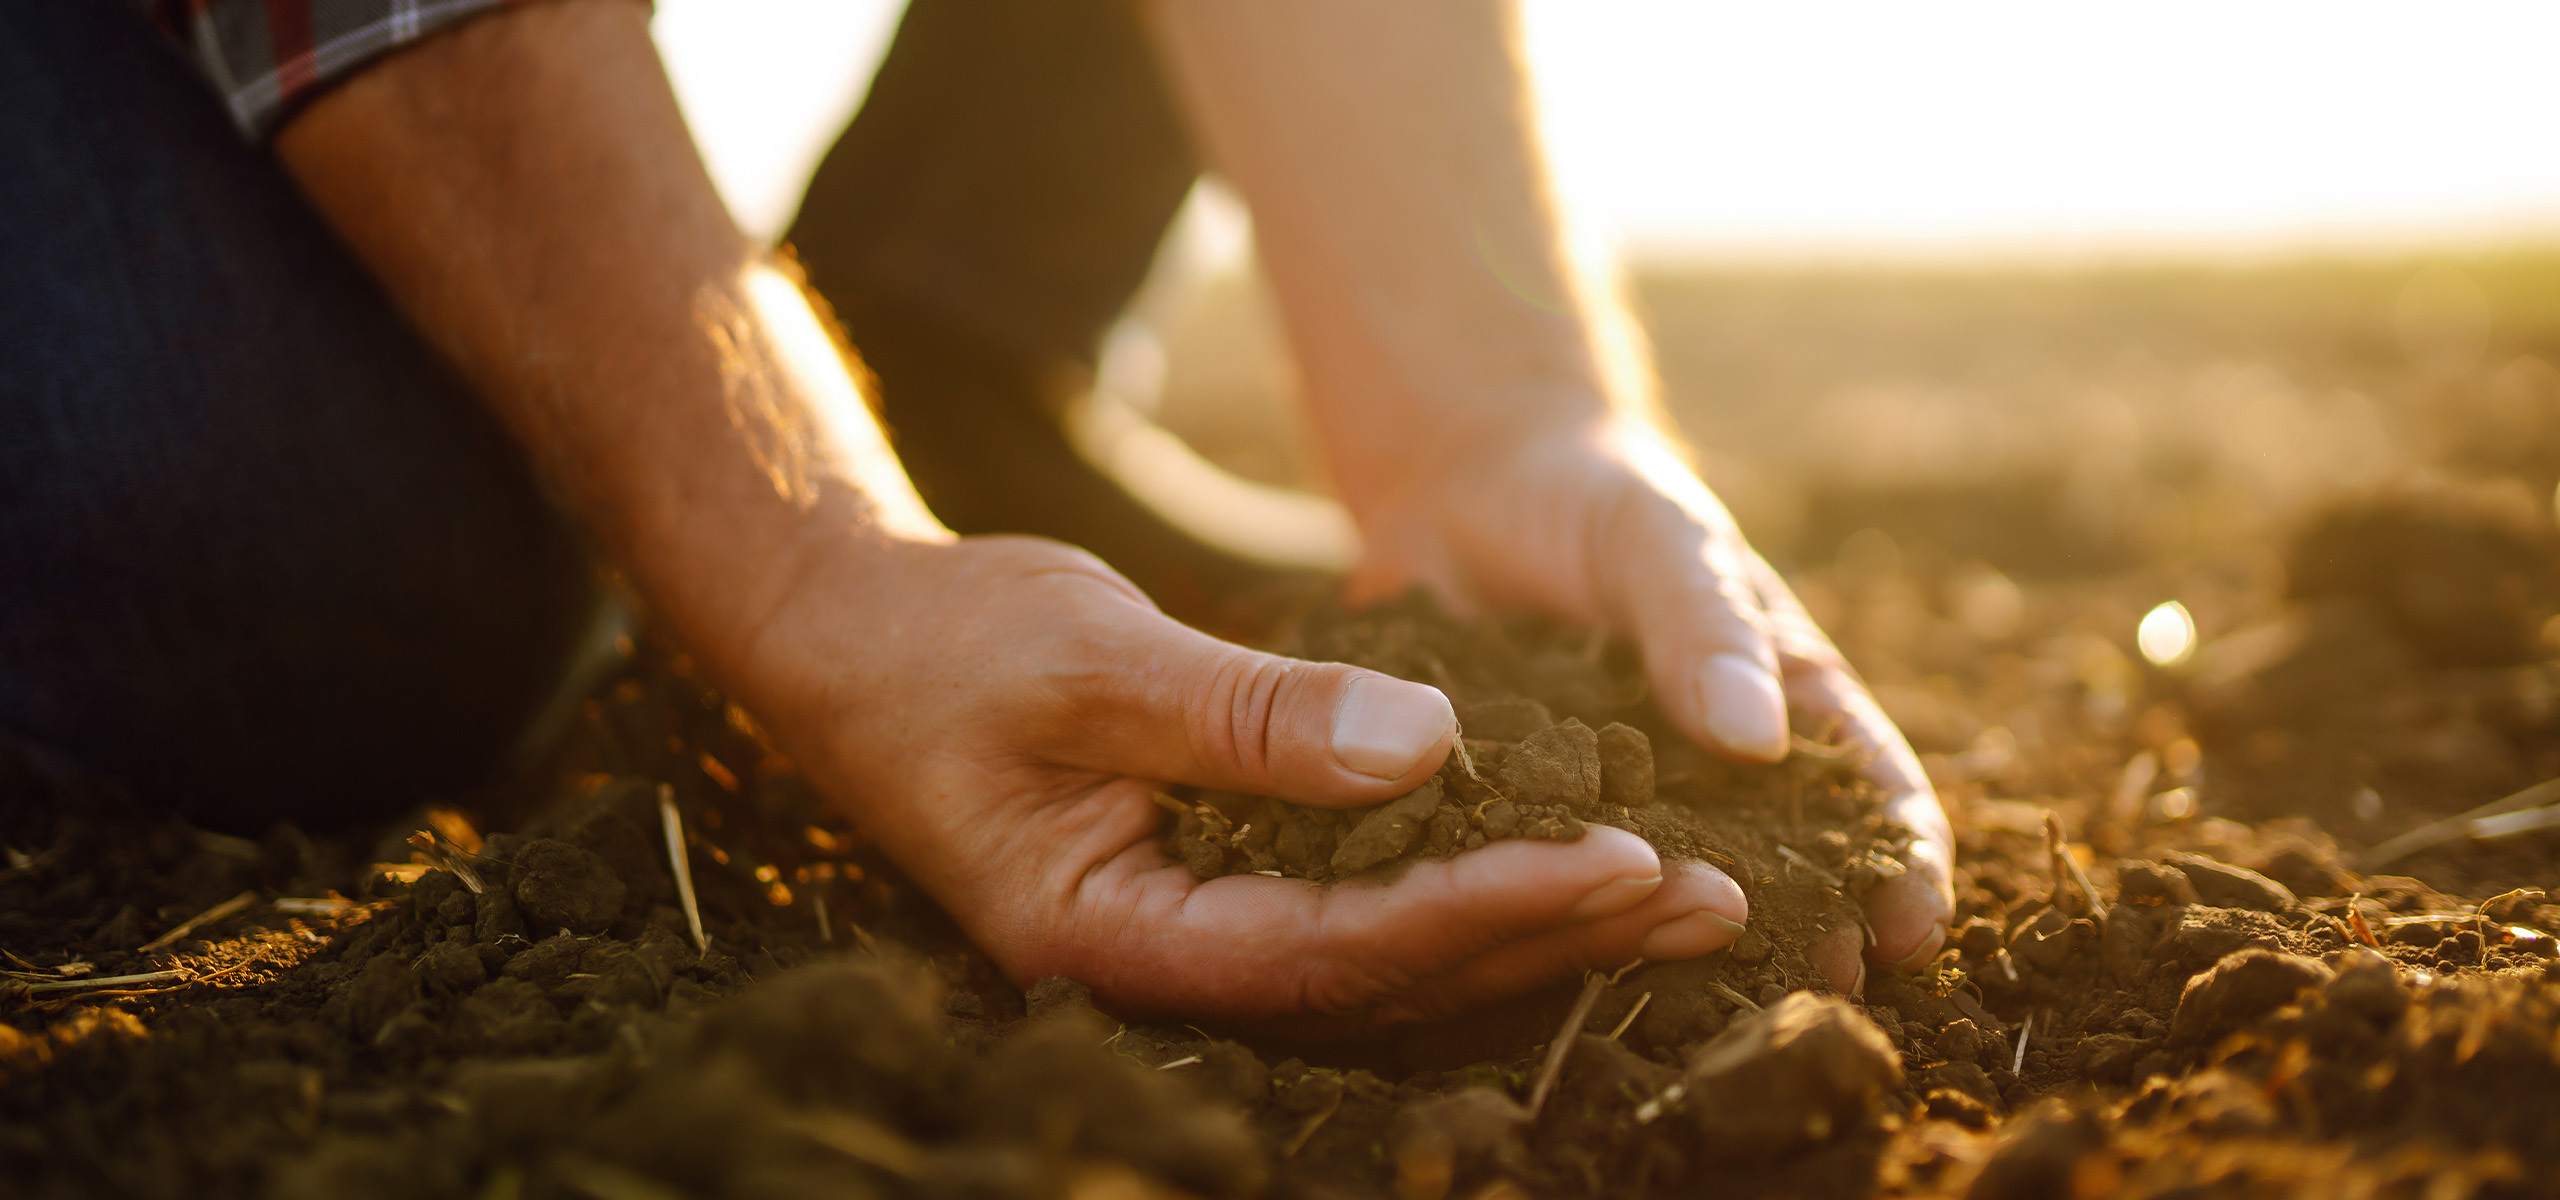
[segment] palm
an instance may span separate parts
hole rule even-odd
[[[1261,1019],[1308,1016],[1361,1023],[1434,1016],[1535,986],[1580,967],[1701,954],[1731,940],[1744,913],[1739,889],[1718,871],[1688,863],[1668,872],[1648,845],[1623,831],[1601,830],[1575,844],[1509,842],[1440,862],[1417,863],[1391,884],[1355,881],[1327,886],[1244,874],[1202,883],[1157,848],[1163,813],[1152,798],[1159,781],[1229,788],[1333,807],[1375,803],[1409,790],[1439,767],[1454,731],[1438,693],[1342,665],[1293,662],[1232,647],[1171,622],[1089,556],[1049,543],[998,537],[936,548],[901,607],[875,622],[899,635],[876,643],[855,678],[834,677],[801,722],[777,721],[775,730],[823,790],[848,802],[879,842],[1018,983],[1057,973],[1085,982],[1114,1010]],[[1396,779],[1347,771],[1327,747],[1349,687],[1389,687],[1438,705],[1444,729]]]

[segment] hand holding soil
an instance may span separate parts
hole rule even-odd
[[[1631,316],[1578,272],[1540,178],[1544,167],[1519,74],[1465,66],[1511,59],[1498,6],[1430,11],[1356,4],[1302,4],[1274,10],[1169,4],[1153,14],[1170,73],[1205,146],[1254,211],[1256,240],[1287,327],[1305,408],[1332,482],[1359,525],[1365,547],[1351,583],[1355,603],[1425,587],[1461,617],[1532,612],[1628,638],[1642,650],[1653,696],[1680,735],[1742,761],[1773,762],[1789,752],[1788,704],[1863,745],[1898,824],[1915,835],[1910,869],[1868,895],[1873,942],[1845,927],[1819,957],[1835,987],[1854,989],[1862,948],[1880,962],[1919,964],[1937,950],[1951,914],[1948,826],[1911,754],[1839,656],[1693,472],[1644,418],[1646,385]],[[1380,110],[1435,114],[1414,125],[1377,121]]]
[[[1525,609],[1627,635],[1639,645],[1655,702],[1679,733],[1737,762],[1775,762],[1790,748],[1789,704],[1857,748],[1885,798],[1885,817],[1915,835],[1904,859],[1909,870],[1877,885],[1864,899],[1873,942],[1847,929],[1815,955],[1839,991],[1854,990],[1860,956],[1908,970],[1928,961],[1942,946],[1953,908],[1947,819],[1909,746],[1782,580],[1748,544],[1722,505],[1656,435],[1613,419],[1582,427],[1515,435],[1508,448],[1478,455],[1444,454],[1397,486],[1371,490],[1397,499],[1363,517],[1370,541],[1351,586],[1355,599],[1376,599],[1422,584],[1460,613]]]
[[[732,674],[816,784],[852,806],[862,824],[1019,983],[1059,974],[1087,983],[1112,1010],[1264,1019],[1306,1014],[1388,1021],[1452,1011],[1535,986],[1576,969],[1700,955],[1732,942],[1746,913],[1739,888],[1707,864],[1665,865],[1644,840],[1603,828],[1573,843],[1510,841],[1444,861],[1418,863],[1390,884],[1361,880],[1329,886],[1246,874],[1204,882],[1161,851],[1157,780],[1269,795],[1325,807],[1369,806],[1413,791],[1442,766],[1455,734],[1449,702],[1435,690],[1349,666],[1298,662],[1230,646],[1164,618],[1131,586],[1080,550],[1023,538],[980,538],[900,549],[894,589],[877,585],[882,563],[809,577]]]

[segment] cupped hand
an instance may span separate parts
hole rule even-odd
[[[1704,864],[1664,865],[1640,838],[1600,827],[1576,843],[1506,841],[1449,859],[1413,863],[1390,881],[1359,879],[1329,885],[1246,874],[1203,882],[1159,849],[1164,810],[1151,798],[1160,780],[1242,791],[1332,807],[1377,804],[1414,789],[1442,764],[1456,734],[1449,702],[1436,689],[1345,665],[1294,661],[1226,644],[1165,618],[1132,586],[1085,552],[1033,538],[990,537],[893,545],[886,561],[828,563],[808,572],[729,674],[820,789],[850,805],[866,829],[1018,983],[1054,974],[1085,982],[1112,1011],[1258,1020],[1317,1018],[1326,1028],[1434,1017],[1535,987],[1578,969],[1698,955],[1730,943],[1747,914],[1739,887]]]
[[[1863,899],[1870,931],[1842,930],[1838,942],[1814,948],[1817,963],[1843,993],[1858,990],[1866,960],[1909,971],[1939,952],[1952,915],[1951,832],[1939,801],[1905,740],[1776,572],[1750,547],[1721,503],[1659,435],[1625,418],[1601,417],[1486,444],[1452,445],[1436,460],[1415,460],[1409,477],[1365,492],[1382,498],[1358,514],[1367,542],[1351,583],[1354,601],[1384,597],[1421,583],[1458,612],[1527,609],[1616,631],[1639,644],[1656,702],[1675,726],[1703,746],[1735,761],[1775,762],[1789,751],[1788,707],[1810,713],[1864,753],[1866,773],[1887,796],[1885,816],[1913,833],[1903,873],[1879,884]]]

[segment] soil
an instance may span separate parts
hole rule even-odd
[[[761,742],[753,725],[666,647],[638,647],[553,767],[519,789],[356,836],[313,839],[283,826],[252,842],[133,810],[109,787],[19,747],[10,758],[0,937],[13,959],[0,1050],[0,1173],[24,1196],[1166,1195],[1804,1195],[2537,1194],[2560,1156],[2544,1107],[2560,1098],[2560,905],[2515,886],[2549,860],[2531,846],[2449,843],[2368,874],[2313,821],[2180,815],[2157,765],[2118,803],[2069,814],[2092,896],[2051,855],[2039,807],[1950,793],[1962,825],[1961,924],[1945,957],[1914,978],[1875,976],[1861,998],[1826,997],[1801,948],[1895,849],[1851,763],[1813,740],[1778,768],[1739,769],[1687,748],[1659,725],[1624,647],[1548,625],[1461,626],[1417,601],[1356,614],[1318,606],[1273,644],[1435,682],[1461,710],[1467,755],[1413,795],[1366,812],[1334,813],[1216,792],[1169,795],[1168,848],[1203,874],[1262,869],[1322,880],[1464,850],[1480,836],[1576,836],[1582,823],[1611,823],[1728,869],[1752,894],[1753,930],[1727,952],[1595,977],[1458,1022],[1353,1045],[1285,1046],[1192,1026],[1117,1024],[1065,979],[1016,991]],[[2301,645],[2235,676],[2199,674],[2195,692],[2255,688],[2260,724],[2206,737],[2196,774],[2273,728],[2332,735],[2336,698],[2281,684]],[[2446,658],[2404,638],[2392,694],[2541,665]],[[706,936],[697,948],[667,863],[661,796],[680,817]],[[2289,613],[2385,602],[2309,593]],[[2501,728],[2522,755],[2556,718]],[[2455,524],[2470,510],[2432,502],[2400,510]],[[1542,1069],[1574,1017],[1558,1073]],[[120,987],[57,985],[146,974]]]
[[[2448,825],[2487,806],[2531,814],[2559,799],[2560,683],[2550,522],[2537,498],[2440,479],[2349,496],[2234,560],[2008,577],[1878,519],[1791,576],[1921,752],[1958,828],[1958,926],[1943,957],[1911,977],[1872,976],[1862,997],[1828,997],[1800,950],[1895,853],[1895,837],[1818,730],[1779,768],[1740,770],[1691,749],[1658,724],[1624,647],[1552,625],[1460,626],[1411,603],[1358,614],[1313,606],[1266,640],[1302,656],[1355,661],[1446,689],[1465,724],[1467,758],[1414,796],[1364,813],[1321,813],[1248,796],[1168,790],[1167,851],[1203,874],[1262,869],[1321,881],[1465,849],[1471,841],[1616,825],[1728,870],[1751,894],[1753,929],[1723,953],[1574,981],[1459,1021],[1348,1044],[1290,1045],[1214,1027],[1115,1021],[1065,979],[1015,989],[668,645],[637,644],[554,759],[506,786],[351,833],[209,832],[148,811],[30,746],[0,748],[0,1195],[189,1197],[1246,1196],[1491,1200],[1495,1196],[2538,1196],[2560,1175],[2559,839],[2525,819]],[[2155,667],[2134,654],[2134,619],[2166,595],[2185,596],[2208,635],[2192,660]],[[697,942],[667,853],[665,803],[675,809],[703,928]]]

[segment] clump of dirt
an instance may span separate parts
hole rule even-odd
[[[1754,905],[1755,956],[1732,984],[1790,990],[1812,984],[1802,950],[1820,932],[1863,920],[1855,903],[1865,887],[1904,868],[1896,857],[1910,835],[1877,817],[1877,798],[1848,749],[1813,742],[1775,767],[1736,766],[1705,755],[1681,740],[1648,700],[1644,674],[1630,650],[1603,637],[1541,621],[1473,625],[1454,621],[1421,595],[1356,613],[1320,604],[1300,615],[1271,646],[1291,656],[1351,663],[1441,687],[1460,717],[1461,741],[1438,773],[1407,796],[1365,809],[1325,809],[1239,793],[1177,789],[1166,799],[1177,813],[1167,851],[1203,879],[1248,872],[1329,882],[1423,858],[1444,858],[1508,838],[1576,841],[1592,823],[1642,835],[1669,860],[1706,860],[1735,877]]]

